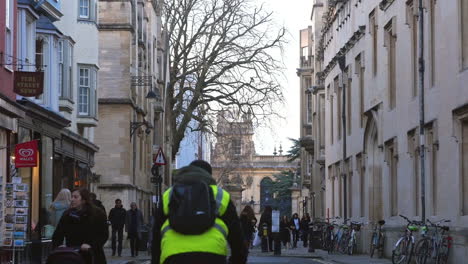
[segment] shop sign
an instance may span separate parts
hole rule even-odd
[[[28,142],[17,144],[15,148],[15,165],[17,168],[26,167],[36,167],[37,165],[37,160],[38,142],[37,140],[33,140]]]
[[[19,95],[29,97],[37,96],[43,93],[44,81],[44,72],[30,72],[16,71],[14,75],[14,92]]]

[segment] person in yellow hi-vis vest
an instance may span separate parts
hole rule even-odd
[[[230,264],[245,264],[247,260],[248,250],[245,246],[239,218],[234,205],[230,198],[229,193],[216,185],[216,181],[212,178],[210,164],[201,160],[196,160],[189,165],[178,170],[173,179],[173,186],[164,192],[160,208],[156,209],[155,219],[153,229],[152,254],[152,264],[227,264],[228,244],[231,250]]]

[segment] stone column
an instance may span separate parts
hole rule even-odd
[[[242,186],[235,184],[228,184],[224,186],[224,189],[230,193],[231,199],[234,204],[236,207],[236,209],[239,216],[242,209],[243,209],[242,206],[241,201],[242,203],[242,191],[244,190],[242,187]]]
[[[299,200],[301,193],[301,189],[296,185],[290,188],[291,192],[291,200],[292,204],[291,209],[292,214],[297,213],[300,215],[301,211],[302,213],[302,208],[299,207]]]

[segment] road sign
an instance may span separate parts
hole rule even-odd
[[[154,162],[155,165],[166,165],[166,159],[161,147],[160,147],[157,154],[155,159]]]

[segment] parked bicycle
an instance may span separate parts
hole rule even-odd
[[[370,251],[370,257],[373,258],[376,250],[378,253],[378,257],[381,258],[383,257],[384,247],[384,234],[382,230],[382,226],[385,224],[385,220],[381,220],[375,225],[371,240]]]
[[[334,245],[334,237],[335,239],[334,233],[334,229],[336,225],[335,222],[331,222],[333,223],[327,223],[323,229],[322,237],[323,245],[323,249],[327,251],[329,254],[333,253]]]
[[[448,263],[449,251],[451,246],[452,238],[446,234],[449,230],[449,227],[441,225],[441,223],[447,223],[451,220],[441,220],[435,223],[428,220],[427,221],[434,230],[428,237],[425,233],[423,237],[416,245],[416,262],[419,264],[435,263],[436,264],[444,264]]]
[[[354,252],[356,252],[357,246],[357,235],[356,237],[357,232],[359,232],[363,223],[357,222],[351,222],[351,233],[350,233],[347,245],[347,252],[349,255],[353,255]]]
[[[423,223],[419,221],[415,221],[411,220],[405,216],[401,215],[399,216],[405,219],[408,223],[406,227],[405,232],[402,236],[396,243],[392,252],[392,264],[410,263],[413,253],[415,243],[415,239],[412,232],[416,232],[419,230],[419,226],[423,226]]]

